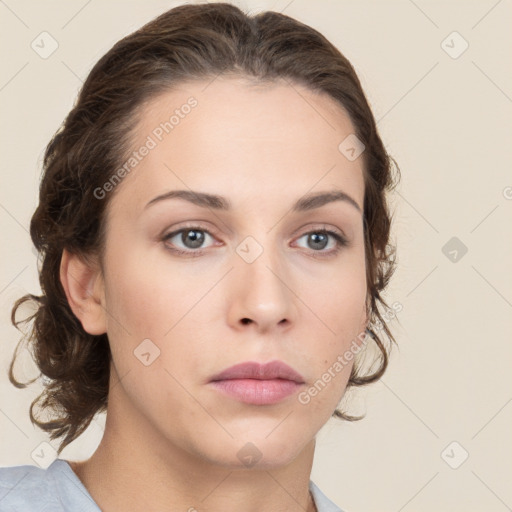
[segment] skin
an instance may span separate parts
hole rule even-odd
[[[60,274],[70,305],[88,333],[108,333],[113,358],[106,426],[102,442],[89,460],[70,464],[103,512],[144,510],[257,511],[315,510],[308,491],[316,434],[331,416],[344,393],[353,361],[344,367],[308,404],[299,403],[297,393],[273,405],[247,405],[220,393],[208,383],[212,376],[239,362],[281,360],[304,376],[302,391],[313,385],[366,327],[365,300],[367,295],[362,213],[348,201],[335,201],[305,212],[291,212],[292,203],[309,193],[341,190],[363,208],[364,186],[362,158],[351,162],[337,149],[341,141],[355,130],[345,111],[331,98],[285,82],[257,86],[241,78],[233,77],[183,84],[146,104],[134,133],[134,148],[139,148],[156,127],[192,95],[199,102],[107,197],[106,242],[101,260],[85,260],[64,250]],[[167,199],[145,207],[155,197],[177,188],[225,196],[233,204],[230,212],[203,208],[182,199]],[[170,248],[198,251],[180,237],[162,240],[167,233],[193,227],[209,231],[197,257],[175,254]],[[336,241],[330,236],[326,248],[318,248],[307,234],[329,229],[344,234],[349,244],[335,253]],[[147,367],[133,353],[145,338],[159,348],[160,355]],[[235,250],[250,235],[264,251],[250,264]],[[262,456],[256,464],[247,468],[236,454],[249,442]]]

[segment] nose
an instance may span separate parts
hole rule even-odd
[[[289,328],[294,323],[297,313],[297,298],[293,291],[293,280],[277,252],[265,247],[262,253],[252,262],[243,258],[239,254],[235,254],[235,268],[230,274],[228,297],[228,323],[237,330],[254,329],[262,333],[276,329],[280,332]]]

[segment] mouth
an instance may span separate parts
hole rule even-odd
[[[269,405],[278,403],[298,391],[305,382],[303,377],[291,367],[280,361],[275,360],[265,364],[254,362],[245,362],[231,367],[214,376],[209,383],[214,389],[240,402],[255,405]]]

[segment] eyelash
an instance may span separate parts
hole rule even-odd
[[[337,232],[325,228],[309,231],[302,234],[299,239],[312,234],[325,234],[331,236],[336,242],[336,247],[328,251],[318,250],[320,251],[310,250],[314,257],[321,258],[333,257],[340,252],[342,248],[347,247],[349,244],[346,238]],[[197,226],[186,226],[167,234],[162,237],[162,242],[166,242],[175,236],[184,232],[191,231],[197,231],[205,233],[214,238],[214,235],[208,230],[196,225]],[[175,248],[166,245],[166,249],[175,254],[190,257],[198,257],[205,253],[205,249],[189,250],[183,250]]]

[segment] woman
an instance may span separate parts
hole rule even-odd
[[[86,511],[185,510],[339,510],[310,479],[316,434],[331,416],[355,419],[337,408],[347,388],[373,382],[384,373],[389,358],[384,338],[394,341],[383,317],[381,294],[394,269],[386,193],[393,185],[392,168],[358,79],[350,63],[318,32],[284,15],[270,12],[249,16],[230,4],[206,4],[175,7],[116,44],[93,68],[72,111],[47,148],[38,207],[31,221],[31,237],[41,256],[40,280],[43,295],[22,297],[13,308],[13,323],[18,306],[29,299],[38,303],[30,339],[46,388],[30,410],[32,421],[61,442],[59,452],[83,432],[97,413],[107,411],[104,438],[88,461],[55,460],[48,469],[23,466],[0,469],[1,506],[9,510],[82,510]],[[369,343],[380,349],[377,360],[364,365],[358,356]],[[45,421],[33,411],[36,405],[53,418]],[[14,374],[11,363],[10,380],[21,387]]]

